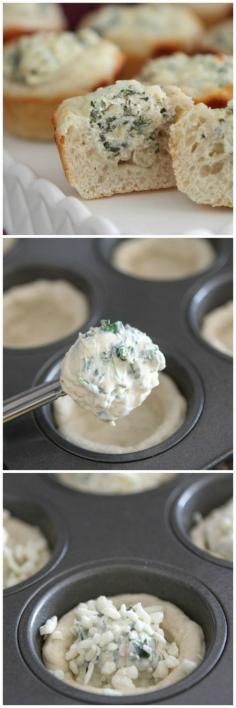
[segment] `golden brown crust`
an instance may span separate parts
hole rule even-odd
[[[3,38],[4,44],[10,41],[18,40],[21,36],[31,35],[36,33],[41,30],[37,27],[33,28],[24,28],[16,25],[8,28],[5,28]],[[45,27],[43,30],[45,32],[50,31],[56,32],[67,31],[67,25],[66,21],[62,22],[60,28],[58,25],[55,27],[48,27],[50,28]]]
[[[121,72],[120,78],[125,79],[135,78],[140,72],[144,65],[149,61],[156,58],[163,56],[167,56],[172,54],[176,52],[183,52],[189,55],[193,55],[196,53],[198,45],[194,47],[192,45],[191,50],[187,48],[183,44],[183,42],[171,41],[173,42],[168,41],[164,42],[158,42],[156,46],[149,54],[144,56],[138,55],[126,55],[126,61]]]
[[[17,96],[9,95],[6,90],[4,96],[4,127],[7,132],[18,137],[33,140],[53,140],[52,117],[60,103],[76,94],[81,95],[76,90],[51,98],[52,97],[44,98],[27,96]],[[89,88],[91,92],[100,87],[108,85],[118,78],[124,62],[124,57],[121,52],[117,59],[116,66],[113,73],[113,81],[111,77],[106,77]]]
[[[219,89],[219,88],[207,95],[200,96],[194,99],[194,103],[202,103],[206,104],[209,108],[225,108],[233,96],[233,84],[229,84]]]

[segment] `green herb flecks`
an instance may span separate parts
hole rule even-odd
[[[103,332],[107,332],[118,333],[120,329],[120,325],[121,323],[119,321],[115,322],[111,322],[111,320],[107,319],[109,320],[101,320],[101,326],[100,324],[101,329]]]

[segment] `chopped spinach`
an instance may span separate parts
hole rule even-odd
[[[116,333],[119,331],[120,327],[120,322],[112,322],[108,319],[109,320],[101,320],[101,330],[105,332],[111,332]]]

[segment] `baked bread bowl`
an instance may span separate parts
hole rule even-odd
[[[204,36],[202,44],[202,48],[209,51],[214,52],[222,52],[226,54],[233,54],[233,20],[229,18],[219,23],[218,23],[208,30]]]
[[[232,3],[217,3],[219,2],[205,3],[204,1],[200,3],[190,3],[190,7],[194,10],[204,23],[209,26],[214,24],[220,21],[226,17],[232,14],[232,10],[233,6]]]
[[[40,31],[61,31],[66,29],[67,25],[66,19],[59,4],[55,3],[33,3],[29,2],[27,3],[3,3],[3,28],[4,42],[20,37],[22,35],[31,34]]]
[[[99,35],[109,39],[119,46],[126,56],[126,61],[122,74],[122,78],[134,78],[146,61],[153,57],[178,51],[191,52],[198,46],[202,36],[203,28],[201,21],[190,8],[169,4],[141,3],[133,6],[108,5],[90,13],[83,19],[82,26],[91,26]]]
[[[232,97],[233,91],[233,57],[225,55],[199,54],[191,56],[181,53],[175,53],[170,56],[157,58],[147,63],[143,69],[139,76],[139,80],[149,85],[158,84],[164,87],[168,85],[175,85],[180,87],[186,94],[190,95],[195,103],[203,103],[214,108],[221,107],[225,107]]]
[[[4,124],[7,132],[20,137],[37,140],[50,140],[53,136],[51,118],[58,105],[66,98],[74,95],[81,96],[100,86],[113,83],[118,75],[124,60],[120,49],[110,42],[99,37],[96,33],[87,29],[77,33],[66,32],[58,33],[39,33],[10,42],[4,47]]]
[[[233,105],[232,100],[225,109],[212,109],[202,104],[195,105],[188,113],[184,113],[170,130],[170,136],[169,147],[172,158],[177,187],[191,199],[199,204],[208,205],[215,207],[233,207]]]
[[[192,100],[175,87],[168,87],[166,92],[158,86],[145,86],[136,80],[118,81],[115,85],[100,89],[83,97],[74,97],[63,102],[54,114],[53,121],[55,129],[55,137],[65,174],[71,185],[86,199],[90,199],[137,191],[154,190],[176,186],[168,146],[170,125],[175,121],[179,111],[186,110],[192,106]]]

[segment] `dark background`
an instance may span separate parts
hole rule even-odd
[[[72,30],[75,29],[76,25],[83,15],[99,7],[99,4],[81,3],[62,3],[63,10],[66,16],[69,25],[68,29]]]

